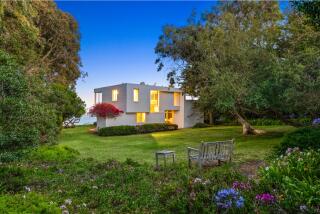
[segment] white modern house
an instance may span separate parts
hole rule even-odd
[[[179,128],[184,128],[191,127],[195,124],[204,121],[203,114],[195,110],[192,104],[194,100],[190,96],[186,96],[181,90],[177,88],[157,86],[147,85],[143,83],[137,84],[125,83],[121,84],[94,89],[95,104],[103,102],[110,103],[125,112],[118,117],[110,119],[111,118],[103,118],[97,117],[97,126],[98,128],[123,125],[139,125],[147,123],[166,123],[177,124]]]

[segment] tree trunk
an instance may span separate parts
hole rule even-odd
[[[213,116],[212,112],[208,112],[209,120],[209,124],[213,124]]]
[[[243,131],[243,135],[255,135],[264,134],[265,132],[266,131],[256,129],[251,126],[238,112],[235,112],[235,117],[236,115],[237,119],[242,126]]]

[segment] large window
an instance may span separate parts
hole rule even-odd
[[[170,110],[166,110],[165,113],[165,123],[173,124],[174,122],[174,112]]]
[[[96,93],[95,94],[95,104],[102,103],[102,93],[100,92]]]
[[[134,102],[138,102],[139,100],[139,89],[133,89],[133,100]]]
[[[159,91],[153,90],[151,90],[150,93],[150,111],[151,113],[155,112],[159,112]]]
[[[139,123],[145,123],[146,119],[146,114],[144,113],[136,113],[136,122]]]
[[[112,92],[112,101],[118,101],[118,90],[117,89],[113,89]]]
[[[174,106],[180,106],[180,93],[178,92],[174,92]]]

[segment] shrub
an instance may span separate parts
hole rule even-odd
[[[249,122],[251,125],[260,126],[268,126],[279,125],[283,125],[283,122],[279,120],[266,118],[258,118],[256,119],[250,119]]]
[[[42,146],[33,151],[29,154],[29,158],[33,160],[46,161],[46,162],[53,161],[65,161],[75,159],[79,152],[67,146],[56,145],[54,146]]]
[[[192,127],[195,128],[205,128],[210,127],[210,125],[205,123],[197,123]]]
[[[148,133],[160,131],[164,131],[177,130],[178,128],[179,127],[175,124],[156,123],[155,123],[151,124],[145,124],[137,126],[136,127],[138,133]]]
[[[56,214],[61,213],[61,211],[59,207],[55,203],[51,203],[48,201],[42,196],[38,194],[34,193],[27,193],[29,194],[21,195],[6,195],[0,196],[0,213],[41,213]]]
[[[297,149],[295,150],[291,150],[285,155],[277,159],[268,167],[267,167],[260,172],[261,174],[260,187],[276,194],[279,200],[280,206],[290,213],[299,213],[301,206],[307,206],[310,213],[314,213],[312,210],[317,208],[320,203],[320,174],[319,170],[320,160],[320,150],[316,151],[308,151],[302,152]]]
[[[98,103],[92,107],[89,112],[91,115],[106,118],[113,118],[119,116],[119,115],[124,112],[113,105],[109,103]]]
[[[115,126],[111,127],[107,127],[101,128],[98,130],[98,135],[101,136],[113,136],[124,135],[128,135],[137,134],[137,130],[135,126]]]
[[[98,131],[98,135],[101,136],[114,136],[125,135],[140,134],[156,132],[161,131],[166,131],[177,130],[178,126],[175,124],[155,123],[151,124],[146,124],[135,126],[116,126],[100,128]]]
[[[22,169],[18,167],[12,166],[4,166],[0,167],[0,185],[2,188],[2,192],[9,192],[14,193],[22,190],[23,188],[26,184],[25,171]]]
[[[314,149],[319,149],[320,147],[320,128],[304,127],[306,128],[300,128],[292,132],[287,134],[282,141],[280,145],[279,152],[283,154],[288,149],[286,148],[291,148],[298,147],[302,150],[309,148]]]

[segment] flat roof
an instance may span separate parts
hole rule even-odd
[[[121,83],[123,84],[119,84],[102,87],[96,88],[94,90],[95,92],[98,91],[108,88],[116,87],[117,86],[127,85],[139,87],[147,87],[154,90],[164,91],[173,92],[182,92],[182,90],[178,88],[170,87],[161,86],[153,85],[144,84],[140,83],[141,84],[129,83]]]

